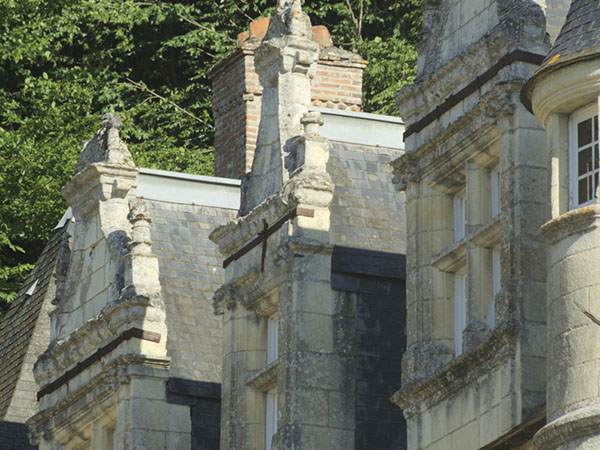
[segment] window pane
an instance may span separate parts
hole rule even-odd
[[[592,171],[592,149],[593,148],[589,147],[585,149],[578,152],[578,175],[582,175]]]
[[[578,140],[578,147],[581,147],[592,142],[592,119],[590,118],[578,124],[578,130],[577,134]]]
[[[598,116],[595,116],[593,120],[594,120],[594,140],[598,140]]]
[[[592,179],[591,176],[579,180],[578,185],[578,204],[584,203],[588,201],[592,198],[591,195],[592,188],[591,183]]]

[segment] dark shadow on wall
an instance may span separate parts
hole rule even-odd
[[[401,360],[406,347],[406,320],[405,255],[335,246],[333,252],[331,282],[333,289],[354,293],[356,297],[356,342],[354,347],[356,352],[355,450],[378,449],[401,450],[407,448],[405,420],[401,410],[389,400],[391,395],[401,387]]]
[[[0,423],[0,450],[37,450],[38,446],[32,446],[29,441],[28,434],[28,429],[26,425],[22,423],[8,422],[4,421]]]

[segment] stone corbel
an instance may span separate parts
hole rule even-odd
[[[413,154],[409,153],[405,153],[404,155],[392,162],[393,172],[394,175],[392,181],[398,191],[406,191],[408,187],[409,182],[415,183],[419,181],[419,174],[417,162]]]

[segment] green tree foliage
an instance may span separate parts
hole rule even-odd
[[[139,166],[211,175],[213,166],[213,128],[211,114],[211,86],[205,74],[214,63],[234,49],[237,33],[246,29],[251,20],[268,14],[275,4],[274,0],[191,0],[165,1],[101,0],[0,0],[0,193],[0,318],[66,207],[59,190],[71,176],[83,142],[91,137],[98,126],[102,112],[113,111],[121,113],[123,119],[122,134]],[[305,0],[304,7],[314,24],[326,24],[331,31],[336,45],[360,52],[370,63],[365,74],[365,107],[367,111],[395,114],[392,94],[401,85],[412,81],[416,58],[414,47],[420,18],[420,0]]]

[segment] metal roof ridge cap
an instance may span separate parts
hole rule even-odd
[[[341,116],[376,121],[393,123],[401,125],[405,125],[405,122],[401,118],[393,116],[378,114],[345,110],[340,109],[323,107],[311,106],[308,110],[314,111],[318,111],[324,114]]]
[[[241,184],[241,180],[220,177],[191,174],[180,172],[175,172],[157,169],[139,168],[140,174],[150,175],[167,178],[171,178],[211,184],[215,184],[239,187]]]

